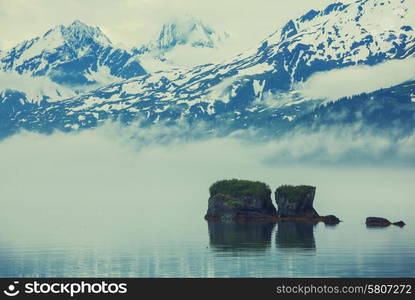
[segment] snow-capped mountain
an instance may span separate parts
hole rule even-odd
[[[97,27],[91,27],[77,20],[67,26],[60,25],[48,31],[42,36],[23,42],[9,50],[0,53],[0,69],[4,72],[37,77],[46,76],[56,83],[81,89],[86,86],[107,84],[116,80],[129,78],[144,74],[144,70],[134,56],[126,50],[115,47],[103,32]]]
[[[193,47],[208,48],[214,48],[229,37],[228,33],[224,32],[218,32],[207,25],[200,19],[189,15],[186,15],[182,17],[176,17],[171,21],[163,25],[161,30],[157,38],[146,45],[143,46],[136,49],[137,53],[142,54],[148,52],[155,52],[164,53],[179,45],[189,45]]]
[[[205,23],[199,18],[189,15],[185,15],[180,17],[176,17],[167,23],[163,25],[157,37],[148,43],[139,47],[133,49],[133,53],[137,54],[142,62],[146,70],[153,71],[157,71],[180,67],[186,67],[208,62],[212,62],[212,56],[219,57],[219,50],[229,38],[229,34],[224,31],[219,31],[214,29]]]
[[[235,129],[253,126],[264,127],[277,131],[292,124],[298,118],[313,111],[321,102],[302,98],[294,89],[297,83],[305,81],[317,72],[328,71],[355,65],[375,65],[387,60],[407,58],[415,54],[415,0],[359,0],[348,4],[335,3],[320,11],[313,10],[298,18],[290,21],[282,28],[265,39],[257,49],[244,53],[225,63],[202,65],[190,68],[172,70],[150,74],[111,84],[96,90],[68,100],[43,106],[11,118],[13,126],[42,130],[53,128],[67,130],[92,127],[107,119],[118,119],[127,123],[141,117],[150,125],[159,121],[172,122],[183,119],[192,122],[201,120],[209,122],[213,128],[219,124],[227,123]]]

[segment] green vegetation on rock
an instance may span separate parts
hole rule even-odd
[[[271,191],[268,185],[264,183],[245,180],[232,179],[230,180],[224,180],[218,181],[211,186],[209,190],[211,197],[215,195],[220,194],[234,198],[246,196],[254,196],[266,198],[270,197]]]
[[[236,198],[233,197],[225,194],[217,194],[215,195],[220,196],[227,205],[233,208],[242,208],[244,207],[244,203]]]
[[[278,187],[276,191],[276,194],[281,194],[285,196],[286,201],[293,203],[296,202],[303,201],[304,197],[308,192],[312,191],[316,188],[312,186],[303,185],[297,186],[288,185],[285,185]]]
[[[233,200],[227,200],[227,204],[232,207],[235,208],[242,208],[244,207],[244,203],[241,201],[235,199]]]

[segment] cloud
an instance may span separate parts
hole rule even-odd
[[[27,74],[20,74],[12,72],[4,72],[0,71],[0,92],[7,90],[14,90],[24,92],[28,101],[38,103],[42,101],[44,96],[49,97],[48,101],[54,102],[57,101],[70,98],[75,96],[80,92],[96,89],[103,85],[112,83],[120,79],[110,74],[109,68],[105,66],[99,66],[97,72],[91,72],[91,74],[85,74],[85,77],[91,82],[96,82],[87,86],[68,86],[70,85],[65,86],[54,82],[52,80],[45,76],[38,77]],[[57,75],[59,71],[54,71],[54,74]]]
[[[147,72],[154,72],[172,69],[175,68],[185,68],[193,66],[214,63],[219,63],[229,58],[232,58],[235,53],[232,43],[223,42],[218,48],[196,48],[186,45],[178,45],[164,55],[165,60],[161,61],[152,55],[144,55],[139,57],[139,62]]]
[[[0,72],[0,92],[8,89],[13,90],[24,92],[28,101],[34,102],[38,102],[42,101],[44,96],[50,97],[50,101],[55,101],[71,97],[76,94],[69,88],[64,87],[51,81],[48,77],[32,77],[29,75],[20,75],[16,73]]]
[[[415,80],[415,57],[410,57],[402,60],[392,60],[373,66],[354,66],[327,72],[321,72],[314,75],[304,83],[298,84],[295,88],[305,97],[315,99],[322,99],[335,100],[342,97],[371,92],[378,90],[382,88],[387,88],[404,82],[410,80]]]
[[[294,164],[299,163],[303,165],[328,164],[349,165],[367,163],[397,165],[415,163],[415,155],[412,150],[415,144],[415,132],[403,136],[399,129],[380,132],[357,122],[351,125],[323,127],[318,130],[311,131],[306,128],[278,136],[266,134],[260,129],[243,129],[227,134],[225,128],[210,129],[209,123],[200,122],[192,125],[184,121],[169,126],[162,122],[143,128],[137,123],[126,126],[118,122],[107,122],[100,127],[67,133],[56,131],[50,136],[23,131],[22,133],[5,139],[3,143],[3,148],[24,137],[23,141],[28,144],[30,140],[36,145],[47,139],[59,141],[54,143],[76,143],[89,145],[107,143],[131,153],[149,153],[169,151],[178,151],[191,160],[206,157],[221,160],[223,156],[236,162],[249,161],[265,164]],[[231,153],[238,154],[233,157],[226,157]],[[224,149],[218,151],[214,149]]]
[[[281,0],[261,0],[253,1],[221,0],[204,1],[198,0],[123,0],[116,1],[102,0],[74,0],[70,1],[58,0],[2,0],[0,4],[0,33],[4,47],[11,47],[22,41],[42,34],[52,27],[61,24],[69,24],[76,18],[92,25],[101,27],[113,42],[134,46],[144,43],[153,38],[158,32],[162,23],[177,15],[189,14],[197,16],[218,29],[229,31],[234,37],[233,43],[238,51],[254,45],[277,29],[290,19],[296,17],[312,8],[322,8],[332,0],[293,0],[289,1]]]
[[[392,164],[409,164],[414,165],[415,161],[415,156],[407,152],[402,152],[401,146],[411,144],[415,133],[406,138],[394,138],[392,132],[388,133],[379,134],[368,128],[362,128],[360,124],[355,124],[351,126],[335,126],[328,128],[323,128],[314,132],[310,132],[306,129],[295,132],[273,141],[266,145],[268,149],[266,157],[264,161],[268,163],[281,164],[292,163],[296,162],[304,164],[319,165],[360,165],[373,164],[377,165]]]

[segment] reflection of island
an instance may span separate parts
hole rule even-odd
[[[306,249],[313,250],[316,248],[314,236],[314,229],[315,223],[307,222],[300,222],[287,221],[283,222],[279,222],[276,234],[276,246],[280,248],[293,249]]]
[[[248,223],[226,222],[208,222],[208,226],[210,242],[210,246],[215,250],[224,251],[248,251],[267,250],[271,245],[271,238],[272,232],[275,226],[275,223],[261,222]]]

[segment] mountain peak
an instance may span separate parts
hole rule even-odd
[[[186,45],[197,48],[216,48],[217,44],[225,40],[229,37],[229,34],[225,32],[219,32],[215,30],[210,26],[204,23],[200,18],[190,15],[185,15],[178,17],[174,17],[164,24],[162,26],[157,38],[138,49],[139,54],[154,51],[163,53],[168,51],[177,46]]]
[[[99,27],[90,26],[83,22],[79,20],[74,20],[70,25],[64,26],[58,26],[61,33],[65,41],[75,43],[73,44],[78,44],[78,42],[82,42],[84,40],[93,40],[101,44],[111,44],[111,42],[107,36],[103,33]]]
[[[111,44],[111,42],[107,36],[103,33],[99,27],[90,26],[83,22],[79,20],[74,20],[71,24],[67,25],[59,25],[48,31],[42,36],[42,39],[47,41],[52,40],[55,42],[51,44],[58,45],[56,43],[60,45],[66,44],[71,46],[75,49],[81,47],[86,42],[94,41],[94,42],[105,45]],[[47,44],[50,44],[48,41]]]
[[[15,71],[20,74],[26,74],[34,76],[47,76],[55,82],[63,85],[82,86],[105,83],[116,78],[129,78],[146,73],[137,61],[131,60],[132,54],[123,49],[115,47],[99,27],[90,26],[79,20],[75,20],[68,25],[59,25],[48,31],[43,35],[21,43],[0,56],[0,70],[7,71]]]
[[[78,19],[74,20],[69,26],[82,27],[90,27],[85,23],[83,22]]]
[[[217,32],[211,27],[203,22],[200,18],[189,15],[183,15],[185,16],[175,18],[163,25],[158,38],[158,49],[168,49],[178,45],[188,44],[194,47],[203,47],[214,48],[218,42],[225,40],[229,35],[225,32],[221,33]]]
[[[77,19],[78,20],[74,20],[71,24],[61,27],[69,31],[75,31],[92,34],[98,34],[103,35],[103,34],[100,28],[91,26]]]

